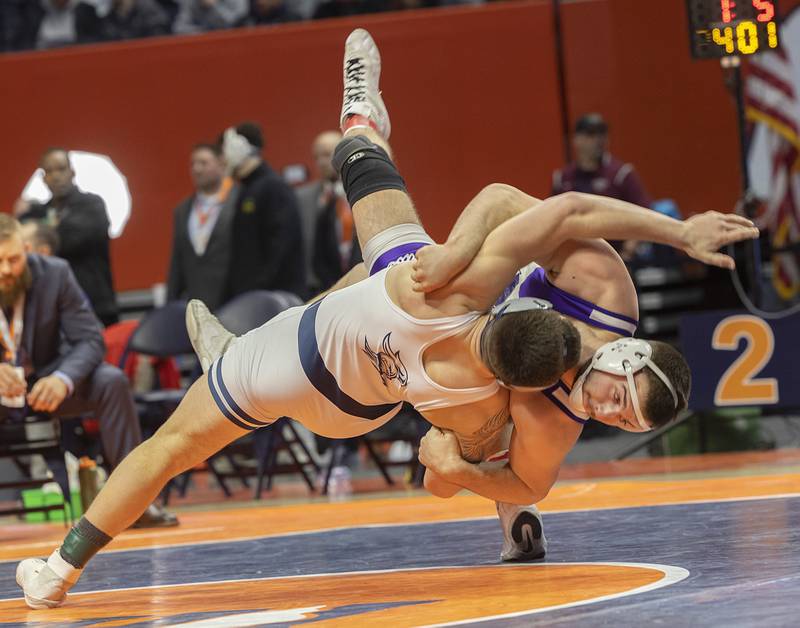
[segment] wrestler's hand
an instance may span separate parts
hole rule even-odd
[[[0,363],[0,395],[8,397],[15,397],[25,394],[27,388],[25,380],[20,377],[15,367],[8,363]]]
[[[61,379],[54,375],[50,375],[39,380],[35,383],[27,397],[28,404],[33,410],[38,411],[51,412],[57,409],[66,397],[68,393],[68,388],[66,383]]]
[[[419,292],[430,292],[445,285],[468,265],[472,258],[466,256],[454,246],[436,244],[423,247],[416,252],[412,267],[413,290]]]
[[[718,252],[721,247],[740,241],[758,238],[759,231],[751,220],[735,214],[724,214],[714,211],[709,211],[692,217],[684,221],[684,251],[690,256],[707,264],[729,269],[735,269],[735,263],[733,258],[725,254]]]
[[[457,463],[461,461],[461,449],[457,438],[453,432],[448,430],[442,430],[433,426],[421,440],[418,457],[421,464],[446,479],[449,470]]]

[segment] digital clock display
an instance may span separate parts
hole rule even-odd
[[[778,47],[777,0],[687,0],[689,20],[691,52],[694,58],[717,58],[734,55],[749,55]]]

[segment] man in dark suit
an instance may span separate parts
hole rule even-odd
[[[221,142],[224,156],[229,170],[240,186],[232,230],[232,256],[228,284],[228,299],[251,290],[285,290],[305,298],[305,270],[302,235],[296,197],[292,189],[261,157],[264,141],[260,127],[251,121],[226,129]]]
[[[59,255],[68,261],[78,283],[88,297],[94,311],[105,326],[118,321],[118,312],[110,267],[109,240],[109,222],[104,201],[97,195],[80,191],[74,184],[75,175],[66,149],[54,148],[46,151],[41,158],[40,165],[44,172],[44,181],[53,196],[46,204],[32,203],[28,211],[18,217],[22,220],[41,220],[56,228],[60,242]]]
[[[231,229],[238,190],[231,179],[225,176],[225,164],[219,147],[211,144],[197,144],[191,152],[191,175],[196,192],[181,202],[174,210],[173,241],[167,286],[168,299],[201,299],[213,310],[224,303],[231,256]]]
[[[61,259],[26,253],[19,223],[7,214],[0,214],[0,343],[2,347],[0,358],[0,420],[26,414],[26,406],[35,412],[46,412],[60,418],[90,413],[98,419],[105,457],[113,468],[142,441],[139,423],[127,378],[119,369],[103,362],[105,348],[99,324],[67,263]],[[152,505],[134,525],[141,527],[177,525],[177,518]]]

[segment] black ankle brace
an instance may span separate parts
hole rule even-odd
[[[335,168],[339,171],[348,201],[351,207],[359,200],[371,194],[384,190],[393,189],[406,192],[405,183],[391,159],[384,149],[373,143],[364,136],[357,135],[343,139],[337,146],[332,161]]]
[[[97,528],[83,516],[73,527],[66,537],[60,548],[59,553],[64,560],[75,568],[82,569],[93,556],[113,539]]]

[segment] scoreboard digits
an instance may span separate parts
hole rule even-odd
[[[717,58],[735,55],[750,55],[755,53],[777,48],[779,44],[777,22],[777,0],[687,0],[690,29],[690,40],[692,56],[696,58]]]

